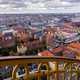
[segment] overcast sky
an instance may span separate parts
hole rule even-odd
[[[0,13],[73,13],[80,12],[80,0],[0,0]]]

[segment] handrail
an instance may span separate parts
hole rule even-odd
[[[67,78],[66,75],[67,71],[69,74],[69,80],[72,80],[74,72],[76,76],[76,79],[74,80],[79,80],[80,67],[79,69],[80,60],[76,59],[65,58],[61,57],[52,57],[44,56],[46,57],[42,56],[44,57],[34,56],[11,56],[7,57],[0,57],[0,66],[13,65],[14,67],[13,66],[12,76],[12,80],[19,80],[19,78],[17,78],[16,73],[18,69],[20,66],[21,65],[23,65],[25,70],[25,73],[24,80],[32,80],[30,76],[31,75],[33,75],[33,74],[30,74],[29,68],[28,64],[30,63],[34,63],[38,64],[38,67],[37,72],[34,71],[34,75],[35,77],[35,73],[37,75],[37,79],[34,80],[41,80],[41,76],[44,76],[42,75],[46,74],[47,78],[46,80],[52,80],[50,78],[51,74],[54,75],[54,80],[59,80],[59,74],[60,72],[63,76],[61,80],[65,80]],[[43,65],[45,65],[46,69],[47,69],[45,73],[43,73],[45,72],[41,70],[43,69],[39,68]],[[61,66],[63,67],[60,67]]]
[[[56,60],[56,61],[60,61],[61,62],[62,59],[65,62],[65,61],[68,61],[68,62],[80,62],[80,60],[79,59],[74,59],[74,58],[67,58],[66,57],[64,58],[64,57],[58,57],[56,56],[56,57],[48,57],[48,56],[42,56],[41,58],[40,56],[7,56],[7,57],[0,57],[0,63],[3,63],[1,61],[15,61],[15,60],[21,60],[21,59],[24,60],[27,59],[27,61],[25,63],[28,63],[29,61],[28,60],[34,59],[34,61],[30,61],[30,62],[39,62],[40,61],[40,62],[44,62],[47,61],[47,59],[49,59],[49,61],[53,61],[54,60],[55,61]],[[37,59],[39,59],[38,61]],[[44,61],[42,59],[44,59]],[[37,60],[37,61],[36,60]],[[28,61],[28,62],[27,61]],[[15,63],[14,64],[15,64]]]

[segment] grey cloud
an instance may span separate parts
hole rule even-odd
[[[80,2],[80,0],[62,0],[60,1],[64,1],[75,2]]]
[[[71,7],[71,8],[75,6],[79,6],[80,3],[76,3],[79,2],[80,0],[0,0],[0,4],[4,4],[5,6],[6,4],[10,4],[11,8],[25,8],[26,7],[26,8],[28,7],[29,8],[31,5],[33,9],[36,6],[36,8],[38,3],[43,4],[44,5],[44,8],[56,8],[56,7],[63,7],[64,9],[65,7]],[[70,2],[69,6],[68,4],[65,4],[60,2],[64,2],[67,1]],[[76,2],[75,4],[72,4],[71,1],[73,2]],[[54,2],[56,2],[56,4]],[[25,4],[26,2],[27,4]],[[42,5],[41,8],[42,8]],[[30,2],[30,4],[29,3]],[[51,2],[50,1],[51,1]],[[49,2],[50,2],[50,3]],[[34,5],[35,4],[35,5]],[[39,7],[39,6],[38,6]]]
[[[24,0],[0,0],[0,3],[5,4],[9,4],[14,3],[12,4],[19,3],[24,3]]]
[[[11,7],[17,8],[21,7],[25,7],[27,5],[23,4],[25,3],[25,0],[1,0],[0,3],[1,4],[7,5],[8,4],[13,5]]]

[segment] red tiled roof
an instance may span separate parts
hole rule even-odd
[[[54,48],[53,51],[53,53],[57,53],[63,50],[61,47],[57,47],[59,48]]]
[[[80,49],[80,43],[72,43],[68,46],[70,47]]]
[[[46,50],[44,51],[39,53],[40,56],[52,56],[54,55],[50,52]]]

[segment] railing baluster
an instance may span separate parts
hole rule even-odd
[[[65,77],[66,75],[65,76],[66,68],[67,63],[64,63],[63,68],[63,75],[62,80],[65,80]]]
[[[50,80],[50,75],[49,66],[47,62],[45,65],[47,69],[47,80]]]
[[[42,64],[41,62],[38,66],[38,80],[41,80],[41,73],[40,68]]]
[[[46,69],[47,80],[50,80],[50,74],[49,67],[48,63],[43,64],[45,65],[47,70]],[[39,73],[40,75],[38,75],[38,80],[42,80],[40,78],[41,74],[42,74],[40,70],[40,68],[42,64],[41,62],[38,67]]]
[[[16,73],[19,67],[19,65],[15,65],[12,72],[12,80],[20,80],[16,77]]]
[[[58,80],[58,76],[59,78],[58,73],[58,62],[55,62],[55,80]]]
[[[77,63],[76,72],[76,80],[79,80],[79,67]]]
[[[72,80],[72,73],[73,75],[72,68],[72,63],[70,61],[70,72],[69,70],[70,76],[69,74],[70,80]]]
[[[38,71],[38,80],[41,80],[41,73],[42,72]]]
[[[24,66],[25,72],[24,80],[29,80],[29,70],[28,65],[25,64]]]
[[[66,78],[66,72],[67,66],[70,64],[68,62],[64,62],[63,71],[63,79],[61,80],[65,80]]]

